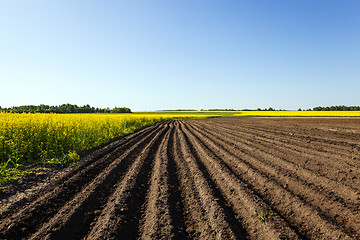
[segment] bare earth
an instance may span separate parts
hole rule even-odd
[[[360,239],[360,119],[350,118],[220,118],[203,120],[184,120],[164,122],[135,133],[94,152],[74,167],[58,174],[51,180],[40,185],[28,194],[17,195],[1,201],[0,239],[234,239]]]

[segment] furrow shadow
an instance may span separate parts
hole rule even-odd
[[[197,153],[194,148],[194,147],[188,137],[184,132],[182,128],[182,126],[180,126],[181,131],[184,133],[185,140],[200,170],[207,181],[210,187],[213,192],[214,196],[217,200],[218,203],[224,211],[225,218],[236,237],[238,239],[248,239],[249,237],[246,231],[241,224],[241,219],[238,218],[232,208],[229,206],[227,201],[214,181],[209,173],[206,168],[200,160],[201,158]]]
[[[114,239],[138,239],[140,236],[140,221],[144,213],[145,206],[146,202],[146,197],[150,184],[150,179],[156,153],[163,138],[168,130],[168,125],[166,128],[154,142],[150,148],[145,159],[143,164],[136,178],[134,187],[129,191],[126,200],[126,209],[121,213],[124,217],[122,220],[122,224],[118,226],[116,230],[116,234],[114,235]]]
[[[191,239],[186,230],[185,217],[185,213],[183,200],[181,194],[181,187],[179,181],[179,177],[177,168],[175,162],[173,149],[175,133],[175,128],[173,128],[170,133],[169,141],[167,149],[168,162],[167,169],[168,173],[169,193],[169,199],[168,197],[170,215],[173,223],[173,227],[172,232],[174,236],[174,239]]]

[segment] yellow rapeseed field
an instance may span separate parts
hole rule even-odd
[[[255,116],[274,117],[360,117],[360,111],[240,111],[242,112],[238,112],[233,116]]]
[[[111,139],[134,131],[140,128],[154,124],[155,122],[177,118],[185,118],[204,117],[205,116],[166,114],[167,115],[157,114],[42,114],[38,113],[32,114],[26,114],[4,113],[0,113],[0,164],[14,165],[17,164],[28,164],[49,161],[56,159],[67,160],[73,160],[77,156],[76,152],[94,147]]]

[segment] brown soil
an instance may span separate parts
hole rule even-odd
[[[360,119],[346,118],[221,118],[202,120],[184,120],[163,122],[116,141],[88,155],[77,165],[56,175],[51,179],[28,191],[2,200],[1,205],[0,239],[234,239],[360,239]]]

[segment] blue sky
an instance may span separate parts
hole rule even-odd
[[[234,1],[202,0],[90,1],[63,0],[59,1],[22,0],[0,1],[0,106],[5,107],[33,104],[57,105],[67,103],[82,105],[87,104],[97,107],[125,106],[135,110],[231,108],[236,109],[266,107],[286,109],[311,108],[316,106],[347,105],[360,105],[360,0],[262,0]]]

